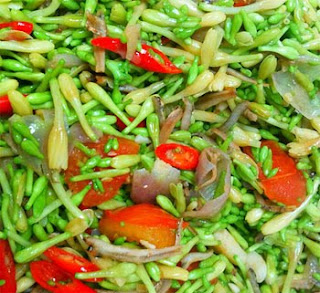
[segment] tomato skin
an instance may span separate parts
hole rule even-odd
[[[40,261],[35,261],[30,264],[31,273],[34,279],[40,286],[49,291],[55,293],[95,293],[96,291],[92,289],[73,277],[71,274],[64,271],[59,267],[53,263],[48,261],[42,260]]]
[[[17,289],[17,287],[15,277],[15,266],[13,257],[9,244],[7,240],[2,240],[1,238],[0,243],[0,280],[5,280],[5,284],[1,286],[0,287],[0,293],[15,293]]]
[[[198,164],[199,160],[199,152],[195,149],[191,147],[180,144],[172,143],[162,144],[156,148],[155,153],[160,159],[174,167],[184,170],[191,170],[196,168]]]
[[[306,180],[301,171],[297,169],[296,164],[294,159],[288,155],[285,151],[281,149],[278,143],[274,141],[269,141],[267,140],[262,142],[261,146],[267,146],[272,152],[272,157],[273,163],[272,168],[278,168],[277,174],[271,178],[267,178],[263,173],[260,162],[258,163],[259,171],[259,179],[261,182],[265,195],[270,199],[284,204],[288,206],[298,206],[306,199]],[[253,157],[251,150],[251,148],[244,148],[244,152]]]
[[[130,60],[131,63],[135,65],[148,71],[171,74],[178,74],[182,72],[182,70],[176,67],[165,54],[155,48],[145,44],[142,44],[140,51],[135,52]],[[99,47],[118,54],[123,58],[125,58],[127,50],[127,45],[122,43],[120,39],[107,37],[97,37],[92,40],[91,43],[94,46]],[[155,53],[160,59],[154,57]]]
[[[128,174],[115,177],[109,181],[101,181],[106,192],[102,193],[91,188],[85,197],[82,203],[82,207],[91,207],[96,206],[112,198],[116,195],[123,184],[129,181],[129,175]],[[113,157],[118,155],[129,154],[137,154],[139,151],[139,145],[133,141],[122,138],[117,137],[119,144],[118,150],[111,150],[108,154],[104,153],[104,147],[109,139],[115,137],[108,135],[104,135],[98,142],[86,143],[85,145],[91,148],[96,150],[97,154],[104,158],[107,157]],[[87,186],[88,184],[92,185],[92,181],[88,180],[81,181],[77,182],[71,182],[70,179],[72,177],[80,174],[80,170],[79,163],[84,163],[88,158],[83,152],[75,148],[74,148],[69,157],[68,169],[65,172],[65,180],[69,188],[73,193],[77,193]]]
[[[75,273],[86,272],[92,272],[100,270],[100,268],[86,259],[80,256],[70,253],[63,249],[54,246],[48,249],[44,253],[44,255],[59,267],[65,271],[70,273],[74,275]],[[104,279],[94,279],[87,279],[86,282],[99,282]]]
[[[179,220],[170,214],[155,205],[145,203],[110,211],[106,210],[99,224],[99,228],[100,232],[106,235],[113,240],[119,237],[126,237],[128,241],[134,241],[138,242],[141,240],[145,240],[159,248],[171,246],[175,245],[176,231]],[[188,224],[184,223],[185,228]]]

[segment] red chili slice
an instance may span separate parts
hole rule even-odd
[[[12,110],[13,112],[8,96],[6,95],[1,97],[0,98],[0,116],[7,116],[12,115]]]
[[[148,71],[163,73],[172,74],[177,74],[182,72],[182,70],[178,68],[171,62],[167,56],[160,51],[152,47],[145,44],[142,44],[140,51],[136,51],[130,62],[135,65]],[[119,54],[123,58],[125,58],[127,49],[127,44],[122,43],[120,39],[107,37],[100,37],[92,40],[91,42],[93,46],[99,47],[113,52]]]
[[[13,257],[9,244],[7,240],[0,240],[0,280],[4,280],[6,282],[2,285],[0,285],[0,293],[15,293],[17,288],[15,277],[15,266]]]
[[[70,273],[64,271],[58,266],[48,261],[40,260],[42,261],[35,261],[30,264],[31,273],[34,279],[40,286],[49,291],[55,293],[95,293],[96,291],[92,289],[73,277]]]
[[[28,34],[31,34],[33,30],[33,24],[29,22],[19,21],[14,21],[10,22],[0,23],[0,29],[6,28],[10,28],[13,30],[23,31],[24,32]]]
[[[75,273],[86,272],[92,272],[100,270],[99,267],[82,257],[68,252],[60,248],[56,247],[51,247],[44,252],[44,255],[48,258],[54,263],[62,269],[74,275]],[[98,282],[102,281],[102,279],[98,279],[94,278],[96,279],[91,279],[85,280],[88,282]]]
[[[248,5],[254,2],[252,1],[254,0],[235,0],[234,3],[234,7],[239,7]]]
[[[157,147],[155,151],[157,157],[174,167],[184,170],[191,170],[196,168],[198,164],[199,158],[199,152],[195,149],[191,147],[179,144],[173,143],[166,144],[162,144]]]

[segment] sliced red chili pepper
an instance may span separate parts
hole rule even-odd
[[[56,247],[51,247],[44,252],[44,255],[63,270],[72,274],[83,272],[92,272],[100,270],[99,267],[82,257],[68,252],[60,248]],[[99,282],[103,279],[99,279],[95,278],[96,279],[91,279],[85,280],[88,282]]]
[[[0,240],[0,280],[3,280],[5,283],[2,285],[0,285],[0,293],[15,293],[17,288],[15,277],[15,268],[13,256],[8,242],[7,240]]]
[[[40,260],[42,261],[35,261],[30,264],[30,268],[32,275],[34,279],[40,286],[49,291],[55,293],[95,293],[95,290],[92,289],[73,277],[70,273],[64,271],[58,266],[48,261]]]
[[[33,30],[33,24],[29,22],[19,21],[14,21],[10,22],[0,23],[0,29],[6,28],[10,28],[13,30],[23,31],[24,32],[28,34],[31,34]]]
[[[117,116],[117,120],[116,124],[118,128],[121,132],[123,130],[127,127]],[[143,122],[139,123],[137,127],[146,127],[146,125],[145,121],[141,121]],[[128,117],[128,119],[132,122],[135,118],[133,117]]]
[[[13,110],[10,103],[9,99],[7,95],[0,97],[0,116],[11,115]]]
[[[234,7],[239,7],[248,5],[252,3],[254,1],[250,0],[235,0],[234,3]]]
[[[11,104],[7,95],[0,97],[0,116],[9,116],[13,114],[13,110]],[[24,94],[23,96],[26,97],[28,96]]]
[[[152,47],[142,43],[142,48],[140,52],[136,51],[130,62],[135,65],[139,67],[149,71],[162,73],[173,74],[177,74],[182,72],[182,70],[178,68],[171,62],[167,56],[160,51]],[[111,51],[118,54],[123,58],[125,58],[127,49],[127,45],[122,43],[120,39],[107,37],[101,37],[91,40],[92,45]]]
[[[157,147],[155,151],[157,157],[174,167],[184,170],[190,170],[195,169],[198,163],[199,159],[199,152],[195,149],[191,147],[179,144],[173,143],[166,144],[162,144]]]

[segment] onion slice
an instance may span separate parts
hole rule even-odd
[[[291,285],[292,288],[300,290],[303,289],[307,290],[312,288],[315,284],[318,288],[320,284],[320,282],[314,279],[313,276],[314,273],[319,273],[320,271],[317,258],[313,255],[310,254],[307,259],[307,261],[305,265],[303,274],[301,275],[294,275]]]
[[[159,159],[157,159],[150,174],[146,169],[142,169],[134,171],[133,176],[132,182],[131,199],[136,203],[154,203],[157,195],[159,194],[168,195],[170,194],[169,189],[170,182],[175,184],[179,182],[180,172],[179,170]]]
[[[191,118],[193,110],[193,105],[189,99],[188,98],[184,98],[183,101],[185,105],[185,107],[182,118],[181,125],[181,129],[184,130],[188,130],[190,126],[191,122]]]
[[[249,105],[249,104],[248,100],[237,105],[228,119],[220,128],[220,129],[222,132],[226,132],[230,129],[231,129],[233,125],[235,125],[241,116],[247,109]]]
[[[230,88],[223,91],[215,93],[209,93],[200,98],[198,102],[196,103],[195,108],[201,110],[205,110],[211,107],[219,104],[228,100],[236,97],[236,91],[234,88]]]
[[[131,25],[129,23],[125,29],[125,33],[127,40],[127,47],[126,58],[127,60],[131,60],[135,53],[137,49],[137,45],[139,41],[140,35],[140,30],[141,28],[139,24],[137,24]]]
[[[161,128],[159,136],[159,140],[160,144],[166,143],[166,142],[171,134],[177,122],[182,118],[183,112],[181,108],[179,107],[176,108],[176,109],[172,111],[164,122]]]
[[[227,73],[237,78],[238,78],[243,81],[254,84],[257,84],[257,81],[254,79],[250,78],[239,72],[231,68],[227,68]]]
[[[16,30],[4,30],[0,32],[0,40],[9,41],[20,41],[33,39],[32,36],[22,31]]]
[[[7,141],[10,147],[20,155],[23,159],[23,163],[29,167],[33,170],[39,175],[45,175],[49,177],[51,173],[48,166],[47,157],[47,140],[52,126],[54,113],[50,110],[44,110],[43,113],[43,119],[36,115],[30,115],[22,117],[15,115],[11,116],[9,120],[9,124],[11,125],[16,122],[21,122],[25,124],[29,129],[31,133],[39,143],[39,149],[44,156],[46,157],[42,160],[30,155],[23,150],[22,150],[20,146],[16,144],[12,141],[11,136]]]
[[[186,269],[193,263],[204,260],[212,256],[213,255],[213,251],[209,251],[211,250],[208,251],[204,253],[200,252],[193,252],[188,254],[181,260],[181,264],[182,268]]]
[[[74,66],[79,66],[84,63],[76,56],[71,54],[66,54],[66,53],[64,54],[56,54],[51,61],[49,61],[47,66],[50,68],[55,68],[60,60],[64,60],[65,62],[64,67],[69,68],[76,67]]]
[[[257,282],[260,283],[264,281],[267,275],[267,268],[266,263],[262,257],[258,253],[254,252],[246,253],[230,233],[225,229],[218,231],[214,233],[215,238],[220,241],[219,245],[215,246],[215,250],[225,255],[232,263],[237,264],[234,258],[234,255],[238,257],[240,261],[246,265],[247,269],[251,269],[254,271]]]
[[[77,122],[70,127],[68,134],[68,142],[69,140],[68,150],[69,154],[70,154],[74,147],[74,144],[77,142],[86,143],[91,142],[91,141],[85,133],[82,128],[80,124],[80,123]],[[102,137],[102,133],[101,131],[94,128],[93,130],[96,135],[98,138]]]
[[[165,293],[169,291],[171,287],[171,281],[172,280],[164,279],[162,280],[158,283],[155,285],[156,292],[159,293]]]
[[[248,277],[252,287],[254,293],[261,293],[259,286],[257,282],[257,280],[253,270],[251,269],[249,269],[248,272]]]
[[[103,14],[104,13],[99,12],[99,15],[96,16],[89,13],[87,13],[87,21],[86,25],[88,30],[92,32],[93,32],[95,38],[98,37],[105,37],[107,33],[107,31],[105,23],[105,18]],[[105,50],[97,47],[94,47],[94,53],[96,64],[95,71],[98,73],[104,73],[105,71]]]
[[[228,198],[231,186],[231,172],[230,174],[231,162],[229,156],[219,149],[214,147],[210,147],[203,150],[200,156],[198,165],[196,171],[196,180],[199,195],[206,199],[207,201],[199,210],[183,212],[183,217],[200,218],[211,218],[218,214],[224,206]],[[217,188],[218,184],[221,179],[224,180],[223,189],[223,193],[216,198],[212,199],[212,197]]]
[[[299,112],[304,116],[309,119],[316,118],[320,113],[320,92],[312,99],[310,99],[309,95],[305,89],[297,82],[293,74],[289,72],[278,72],[273,74],[272,78],[276,89],[281,95],[285,101],[291,105]],[[312,80],[311,76],[308,77]]]
[[[106,256],[119,261],[129,262],[136,263],[144,263],[161,260],[167,258],[180,254],[182,247],[180,246],[174,246],[158,249],[134,249],[115,245],[107,243],[102,240],[90,237],[84,239],[89,245],[93,247],[93,252],[103,256]]]
[[[164,104],[161,99],[158,95],[154,95],[152,99],[153,99],[153,103],[155,111],[159,119],[159,122],[161,128],[165,120],[164,108]]]

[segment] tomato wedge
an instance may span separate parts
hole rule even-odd
[[[195,149],[191,147],[179,144],[173,143],[166,144],[162,144],[157,147],[155,151],[157,157],[174,167],[184,170],[191,170],[196,168],[198,164],[199,158],[199,152]]]
[[[99,224],[99,230],[113,240],[119,237],[126,237],[128,241],[134,241],[138,242],[141,240],[145,240],[159,248],[171,246],[175,244],[176,230],[178,226],[178,219],[155,205],[145,203],[132,206],[111,211],[106,210]],[[187,227],[188,223],[184,223],[183,227]]]
[[[93,189],[93,188],[87,193],[82,203],[82,207],[92,207],[100,204],[114,197],[118,192],[122,185],[129,180],[129,175],[128,174],[124,175],[118,176],[110,180],[102,182],[105,191],[102,193]],[[77,182],[71,182],[70,179],[72,177],[80,174],[80,169],[79,164],[85,162],[88,158],[83,152],[75,148],[74,148],[69,157],[69,161],[68,168],[65,172],[65,180],[69,188],[72,192],[76,193],[80,191],[89,184],[92,185],[92,181],[88,180],[81,181]],[[105,135],[98,142],[94,143],[86,143],[85,145],[92,149],[96,150],[97,154],[104,158],[107,157],[113,157],[118,155],[129,154],[137,154],[139,151],[139,145],[133,141],[122,138],[117,138],[120,147],[116,150],[111,150],[108,154],[104,153],[104,147],[107,142],[110,138],[114,138],[113,136]]]
[[[70,273],[64,271],[58,266],[48,261],[40,260],[42,261],[35,261],[30,264],[31,273],[34,279],[40,286],[49,291],[55,293],[95,293],[96,291],[92,289],[73,277]]]
[[[17,288],[15,277],[15,266],[13,257],[9,244],[7,240],[0,240],[0,280],[4,280],[6,282],[1,286],[0,284],[0,293],[15,293]]]
[[[289,156],[286,152],[282,150],[277,142],[273,141],[263,141],[261,146],[266,146],[272,150],[272,155],[273,163],[272,168],[278,168],[277,174],[271,178],[268,178],[264,175],[259,162],[259,178],[261,182],[265,195],[270,199],[284,204],[288,206],[298,206],[305,200],[307,191],[306,190],[306,180],[303,175],[301,171],[297,169],[294,159]],[[244,148],[244,152],[253,157],[252,153],[250,148]]]
[[[100,268],[86,259],[80,256],[70,253],[63,249],[54,246],[48,249],[44,253],[44,255],[63,270],[72,274],[83,272],[92,272],[100,270]],[[98,279],[89,279],[85,281],[89,282],[99,282],[103,279]]]

